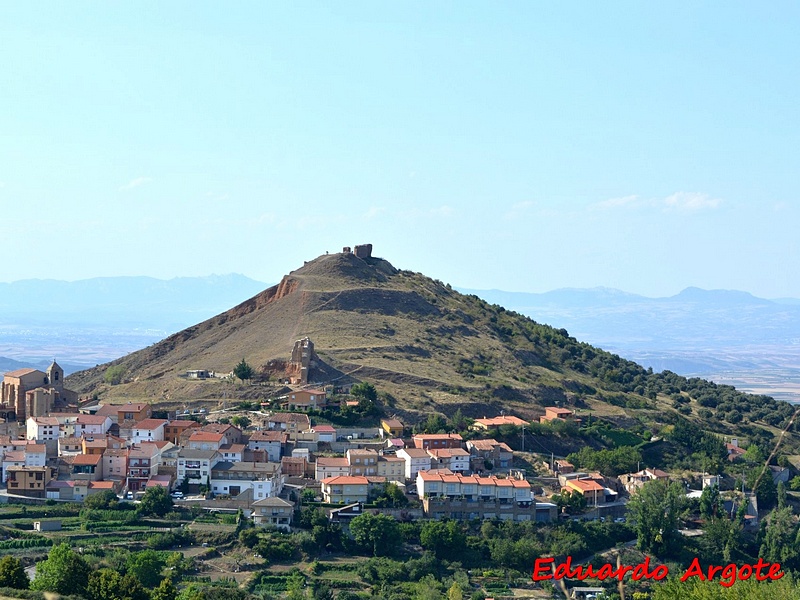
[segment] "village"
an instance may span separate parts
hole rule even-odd
[[[351,379],[320,383],[312,378],[320,362],[308,337],[295,341],[290,360],[269,363],[268,385],[251,383],[254,372],[244,359],[229,373],[187,368],[175,378],[224,391],[236,387],[249,398],[167,403],[153,400],[104,401],[98,393],[81,396],[65,386],[64,372],[55,359],[45,371],[27,368],[4,373],[0,399],[0,504],[0,551],[21,557],[35,586],[46,548],[67,552],[78,543],[102,565],[154,551],[149,581],[177,586],[165,599],[203,584],[206,596],[223,585],[230,593],[272,597],[303,585],[310,585],[316,600],[357,600],[359,586],[387,586],[421,597],[434,585],[433,600],[469,592],[472,600],[501,596],[550,598],[559,591],[544,578],[529,580],[535,559],[541,556],[582,557],[595,563],[634,551],[628,561],[673,557],[684,544],[717,557],[721,539],[729,546],[755,543],[760,524],[774,506],[786,507],[786,488],[798,488],[788,457],[766,462],[758,446],[696,430],[680,421],[657,432],[640,425],[625,427],[611,417],[564,404],[539,406],[525,418],[505,412],[468,419],[460,411],[407,423],[371,383]],[[560,590],[571,598],[596,600],[611,590],[577,580]],[[763,474],[748,490],[734,475],[740,468]],[[687,461],[664,448],[702,450]],[[112,366],[105,373],[111,386],[120,378]],[[672,497],[673,509],[661,508],[664,497]],[[416,561],[426,565],[421,572],[408,567]],[[648,519],[656,534],[641,529]],[[708,534],[709,526],[728,532]]]
[[[288,394],[252,406],[222,410],[188,409],[160,418],[153,417],[157,406],[144,402],[109,404],[81,401],[63,386],[64,374],[55,360],[46,372],[26,368],[5,374],[3,382],[2,498],[6,503],[21,500],[81,502],[96,494],[111,491],[122,501],[137,502],[151,486],[163,487],[176,502],[210,511],[239,512],[256,523],[290,531],[300,503],[319,503],[332,521],[343,523],[365,512],[383,513],[402,519],[503,520],[544,523],[565,519],[625,522],[628,497],[648,481],[670,481],[670,475],[653,464],[618,476],[578,469],[563,457],[519,452],[491,436],[502,430],[525,433],[532,423],[513,415],[472,419],[464,438],[460,433],[419,433],[396,418],[382,417],[376,427],[344,427],[316,421],[309,416],[329,407],[327,390],[307,387],[308,338],[295,344],[299,384]],[[538,423],[581,423],[574,409],[546,406]],[[699,497],[703,489],[721,484],[719,475],[700,473],[698,490],[687,489],[687,497]],[[757,527],[758,509],[754,493],[744,497],[747,527]],[[395,486],[405,500],[382,506],[374,500],[386,494],[387,486]],[[788,483],[790,469],[771,466],[773,482]],[[730,461],[738,460],[744,452],[735,439],[726,444]],[[359,405],[357,397],[341,395],[344,410]],[[192,370],[185,377],[206,378],[209,372]]]

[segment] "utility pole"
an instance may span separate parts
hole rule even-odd
[[[525,434],[524,425],[522,425],[522,438],[521,451],[524,452],[524,444],[525,440],[524,436]]]

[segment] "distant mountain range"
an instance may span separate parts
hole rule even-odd
[[[67,373],[108,361],[156,342],[179,330],[219,313],[262,291],[268,285],[237,274],[230,274],[162,280],[148,277],[105,277],[71,282],[52,280],[27,280],[0,284],[0,372],[27,366],[37,368],[56,357]]]
[[[668,369],[684,374],[706,375],[730,370],[768,368],[790,368],[798,364],[797,357],[800,352],[800,300],[789,298],[770,300],[759,298],[745,292],[725,290],[707,290],[691,287],[674,296],[663,298],[650,298],[607,288],[579,289],[562,289],[540,294],[507,292],[496,290],[460,290],[526,315],[537,321],[564,328],[578,338],[658,370]]]

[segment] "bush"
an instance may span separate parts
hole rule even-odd
[[[114,385],[121,383],[123,377],[126,371],[125,367],[121,365],[114,365],[107,368],[104,374],[104,381],[109,384]]]

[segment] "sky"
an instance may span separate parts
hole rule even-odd
[[[800,297],[800,178],[800,6],[793,2],[503,2],[280,3],[276,2],[54,2],[0,3],[0,282],[36,278],[74,279],[135,274],[166,278],[236,272],[269,283],[320,254],[365,242],[393,264],[464,288],[540,292],[559,288],[606,286],[649,296],[669,296],[688,286],[743,290],[765,298]]]

